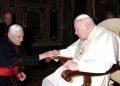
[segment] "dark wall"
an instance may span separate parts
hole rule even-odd
[[[76,37],[74,34],[73,24],[74,18],[78,15],[82,13],[86,13],[86,0],[11,0],[0,0],[0,18],[3,19],[3,12],[7,9],[11,9],[15,14],[17,23],[23,26],[25,31],[25,38],[24,43],[26,47],[26,50],[31,52],[33,53],[39,51],[43,51],[51,48],[61,48],[65,46],[67,47],[69,44],[73,43],[74,39],[76,39]],[[39,47],[38,49],[33,47]],[[7,5],[4,5],[5,4]]]
[[[86,13],[86,8],[87,10],[86,6],[87,8],[86,4],[86,0],[75,0],[74,3],[74,18],[79,15],[82,14]],[[74,33],[74,29],[73,29],[72,28],[73,37],[73,41],[77,40],[78,38]],[[72,23],[73,23],[73,22],[72,21]],[[73,27],[74,28],[74,25]]]
[[[75,17],[80,14],[82,13],[86,13],[86,0],[75,0],[75,8],[74,15]]]

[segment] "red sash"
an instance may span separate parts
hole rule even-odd
[[[0,76],[11,76],[17,73],[18,69],[19,71],[19,66],[16,66],[8,68],[2,67],[0,67]]]

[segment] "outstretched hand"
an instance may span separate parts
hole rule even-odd
[[[59,50],[50,50],[52,51],[48,51],[44,53],[40,54],[39,55],[39,60],[44,59],[49,57],[53,59],[55,55],[56,56],[60,54]]]

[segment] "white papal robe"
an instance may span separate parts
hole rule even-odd
[[[77,63],[78,66],[80,71],[86,72],[99,73],[103,73],[107,71],[111,68],[114,63],[115,65],[117,61],[119,56],[120,51],[119,50],[119,46],[120,46],[118,41],[119,39],[119,37],[115,34],[102,27],[98,27],[96,26],[93,30],[89,36],[87,40],[83,41],[82,41],[79,39],[74,43],[65,49],[60,50],[60,55],[62,56],[69,57],[73,57],[73,61]],[[43,80],[42,86],[82,86],[83,82],[83,76],[80,76],[74,77],[72,82],[66,82],[61,76],[61,72],[62,72],[66,69],[62,66],[61,66],[53,73],[47,77]],[[110,74],[106,74],[108,75],[97,76],[93,76],[92,78],[92,82],[91,86],[108,86],[108,82],[110,78]],[[85,49],[83,50],[82,55],[79,55],[80,49],[84,46]]]

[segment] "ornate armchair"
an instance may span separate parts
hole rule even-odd
[[[114,32],[118,35],[120,36],[120,18],[109,18],[111,19],[107,19],[98,24],[100,26],[102,26],[108,29],[109,29]],[[116,82],[120,84],[120,70],[118,70],[114,72],[111,74],[111,79]],[[119,67],[120,66],[120,62],[119,60],[118,63]],[[120,60],[120,56],[119,59]]]

